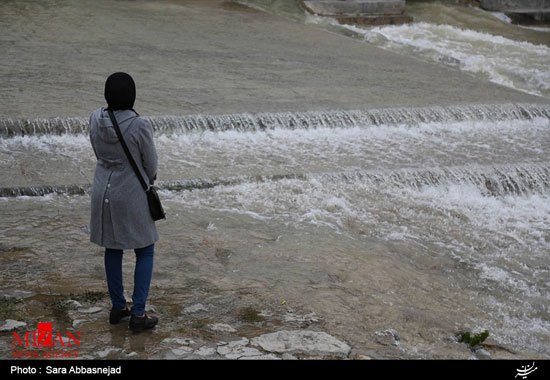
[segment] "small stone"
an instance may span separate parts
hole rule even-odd
[[[79,328],[81,325],[87,322],[89,322],[89,320],[81,319],[75,319],[74,321],[73,319],[72,327],[75,329]]]
[[[261,335],[252,339],[251,344],[255,346],[259,346],[265,351],[277,353],[302,353],[310,355],[325,355],[346,357],[351,349],[347,344],[324,332],[320,332],[305,330],[288,331],[284,330],[278,332]]]
[[[194,355],[203,356],[211,356],[216,354],[216,349],[212,347],[208,347],[204,346],[194,352]]]
[[[174,360],[181,359],[181,357],[179,357],[172,352],[172,350],[167,350],[169,351],[154,354],[149,357],[150,360]]]
[[[475,354],[476,354],[478,358],[485,359],[489,359],[491,356],[490,352],[489,352],[483,348],[480,348],[475,350]]]
[[[355,359],[358,360],[371,360],[373,359],[369,356],[363,354],[360,354],[356,355]]]
[[[299,360],[296,357],[288,353],[283,353],[285,354],[282,354],[281,358],[284,360]]]
[[[219,332],[234,333],[238,331],[229,325],[225,324],[218,323],[216,324],[210,324],[207,326],[210,330]]]
[[[103,310],[103,308],[99,307],[89,307],[91,308],[83,309],[79,309],[78,311],[83,314],[94,314],[99,312]]]
[[[398,346],[401,339],[399,333],[395,330],[391,328],[383,331],[378,331],[374,333],[380,338],[376,338],[376,342],[383,345],[391,345]]]
[[[259,356],[263,355],[262,352],[255,348],[239,346],[227,347],[229,346],[223,346],[218,349],[218,353],[228,359],[239,359],[244,357],[248,357]]]
[[[64,302],[65,306],[69,307],[67,308],[77,309],[82,307],[82,304],[79,302],[75,300],[68,300]]]
[[[228,345],[233,346],[242,345],[240,346],[245,346],[249,344],[250,342],[249,338],[243,337],[241,339],[229,342]]]
[[[287,322],[298,322],[302,323],[307,322],[314,323],[319,322],[319,320],[314,312],[304,315],[297,315],[293,313],[287,313],[284,317],[284,321]]]
[[[175,344],[182,346],[187,346],[191,345],[195,343],[194,341],[188,338],[166,338],[160,343]]]
[[[208,310],[205,306],[199,303],[185,308],[184,308],[183,312],[186,313],[194,313]]]
[[[189,347],[182,347],[180,348],[171,350],[174,355],[178,357],[181,357],[192,353],[193,351],[193,349]]]
[[[243,356],[237,359],[240,360],[280,360],[282,359],[272,354],[264,354],[266,355],[250,356]]]
[[[234,341],[229,342],[223,345],[219,345],[217,349],[218,354],[224,356],[228,359],[238,359],[244,356],[254,356],[263,355],[260,351],[254,348],[246,347],[249,343],[249,340],[246,338],[242,338],[242,339]]]
[[[24,322],[9,319],[8,318],[0,328],[0,332],[8,332],[18,330],[26,327],[28,325]]]
[[[105,348],[107,349],[97,352],[97,355],[101,358],[105,358],[110,354],[115,352],[119,352],[120,350],[121,349],[113,348]]]
[[[265,318],[269,318],[270,317],[274,315],[269,311],[267,310],[263,310],[258,313],[258,316]]]

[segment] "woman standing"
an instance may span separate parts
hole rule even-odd
[[[109,323],[117,324],[125,317],[130,316],[129,326],[132,331],[139,331],[154,327],[158,322],[158,318],[148,316],[145,312],[145,305],[149,290],[153,267],[154,244],[159,238],[154,221],[149,210],[146,194],[119,141],[108,111],[112,111],[129,150],[143,178],[151,184],[156,180],[157,166],[157,155],[154,143],[152,127],[148,121],[140,116],[133,110],[136,94],[135,84],[131,76],[125,73],[118,72],[109,76],[105,84],[105,98],[109,107],[96,109],[90,116],[90,139],[97,161],[92,189],[91,204],[90,241],[105,248],[105,265],[108,288],[112,304]],[[133,305],[131,309],[127,306],[123,291],[122,264],[123,250],[134,249],[136,256],[136,263],[134,277]]]

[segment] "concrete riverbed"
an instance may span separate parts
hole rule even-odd
[[[81,1],[75,2],[53,1],[2,2],[0,19],[2,54],[0,58],[1,92],[0,115],[4,117],[55,117],[88,116],[92,110],[104,104],[103,87],[105,79],[111,72],[122,70],[132,73],[136,81],[138,94],[135,108],[144,115],[222,114],[226,113],[363,109],[414,106],[523,102],[543,102],[540,98],[525,95],[494,84],[484,83],[456,69],[423,62],[374,47],[343,35],[222,0],[180,1]]]
[[[52,322],[54,331],[82,333],[79,357],[87,359],[291,359],[314,358],[361,359],[425,359],[548,358],[548,311],[546,303],[548,260],[544,253],[548,185],[546,156],[548,152],[548,99],[498,85],[451,67],[384,50],[351,36],[354,32],[300,22],[224,0],[179,1],[33,0],[0,2],[0,119],[85,118],[103,104],[104,79],[114,71],[128,71],[137,82],[136,110],[146,116],[247,114],[262,113],[277,121],[277,113],[336,110],[342,121],[351,120],[347,110],[389,109],[364,118],[372,124],[305,126],[292,122],[263,132],[262,125],[253,129],[180,131],[156,136],[161,157],[159,182],[229,176],[239,179],[225,185],[160,192],[170,219],[159,223],[160,234],[148,310],[160,318],[160,324],[153,330],[133,335],[124,323],[113,327],[107,322],[110,303],[106,290],[102,249],[88,242],[89,196],[84,192],[0,198],[0,297],[0,357],[14,357],[13,333],[33,332],[41,322]],[[84,133],[1,137],[2,187],[90,184],[95,159]],[[491,334],[483,347],[471,348],[457,340],[461,331],[477,332],[489,325]],[[131,296],[133,253],[127,252],[124,268],[128,300]],[[441,190],[435,177],[458,181]],[[469,191],[468,205],[452,190]],[[365,170],[369,176],[347,176],[351,170]],[[417,177],[428,189],[411,188]],[[525,268],[524,261],[536,267],[537,277]],[[481,182],[482,194],[472,191]],[[501,251],[511,254],[501,261]],[[280,175],[274,182],[265,177]]]

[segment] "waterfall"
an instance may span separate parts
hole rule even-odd
[[[269,113],[252,113],[217,115],[159,116],[148,117],[156,134],[163,134],[234,130],[239,131],[260,131],[278,128],[293,129],[303,129],[324,127],[339,128],[361,126],[368,127],[392,124],[402,124],[413,125],[418,123],[435,122],[447,123],[472,120],[479,121],[488,120],[492,121],[505,120],[529,120],[539,117],[550,118],[550,105],[524,104],[497,104],[495,105],[471,105],[407,108],[394,108],[367,110],[291,112]],[[7,138],[15,136],[41,135],[86,134],[88,130],[88,118],[77,117],[65,118],[44,118],[26,119],[6,118],[0,119],[0,137]]]
[[[240,176],[221,178],[203,178],[163,181],[156,185],[160,190],[173,191],[185,191],[206,189],[221,186],[231,186],[245,183],[264,182],[286,180],[298,180],[302,181],[319,180],[334,183],[342,182],[360,184],[364,186],[390,186],[398,188],[406,187],[418,190],[428,186],[471,185],[477,187],[483,195],[490,196],[545,194],[550,193],[550,165],[531,165],[513,166],[461,167],[434,169],[404,169],[393,171],[348,171],[332,173],[294,173],[274,175]],[[0,188],[0,197],[37,196],[43,196],[48,194],[81,195],[88,194],[92,186],[85,184],[75,184],[75,185],[15,187]]]

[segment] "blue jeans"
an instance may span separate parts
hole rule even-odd
[[[152,245],[134,250],[136,257],[136,262],[134,274],[134,291],[132,297],[133,302],[132,315],[139,316],[143,315],[145,311],[145,305],[148,295],[153,269],[154,243]],[[114,308],[122,309],[126,307],[126,300],[124,296],[123,287],[122,264],[123,250],[106,248],[105,251],[105,265],[108,288],[110,297]]]

